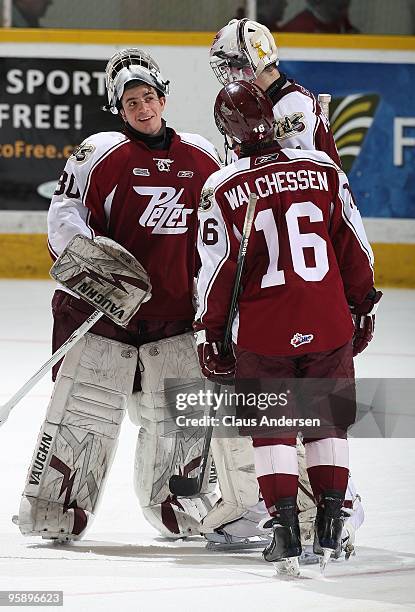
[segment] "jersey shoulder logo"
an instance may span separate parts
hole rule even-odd
[[[75,147],[69,159],[70,159],[76,163],[81,164],[85,163],[91,156],[96,149],[95,145],[91,143],[85,142]]]
[[[296,332],[290,341],[291,345],[295,348],[296,348],[304,344],[311,343],[314,338],[314,334],[304,334]]]
[[[199,205],[199,212],[206,212],[210,210],[213,206],[213,189],[211,188],[206,188],[202,190],[201,197]]]
[[[296,134],[300,134],[306,130],[306,123],[304,113],[300,112],[294,112],[293,114],[282,117],[276,120],[275,134],[277,140],[280,140],[294,136]]]
[[[153,158],[153,159],[156,163],[157,167],[160,172],[168,172],[170,171],[170,167],[174,160],[161,158]]]
[[[133,188],[136,193],[140,195],[150,197],[150,199],[144,211],[139,218],[139,224],[143,227],[152,228],[151,234],[181,234],[186,233],[188,228],[187,221],[189,216],[194,210],[190,208],[185,208],[185,205],[179,201],[183,194],[185,188],[181,188],[178,193],[174,187],[157,187],[135,186]]]
[[[177,177],[182,178],[192,178],[194,174],[194,172],[192,171],[186,170],[185,170],[178,171],[177,176]]]

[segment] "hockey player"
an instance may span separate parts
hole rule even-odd
[[[274,138],[275,119],[270,99],[254,84],[241,81],[227,85],[219,94],[215,104],[215,119],[220,130],[240,147],[240,159],[212,175],[205,184],[199,214],[200,226],[198,244],[202,265],[198,281],[199,306],[195,325],[199,357],[204,374],[216,380],[227,379],[233,374],[232,356],[221,357],[219,345],[223,335],[235,273],[239,244],[249,193],[256,193],[259,198],[247,252],[238,313],[233,326],[236,361],[236,378],[330,378],[354,379],[353,357],[365,348],[373,336],[375,311],[382,294],[373,288],[373,255],[345,175],[325,152],[281,148]],[[302,554],[297,509],[298,467],[294,433],[290,439],[254,436],[255,467],[262,495],[272,519],[267,525],[273,527],[273,541],[263,552],[266,561],[281,561]],[[347,440],[334,432],[329,439],[305,440],[307,470],[317,507],[315,552],[320,553],[322,548],[336,555],[340,549],[343,525],[343,504],[349,476]]]
[[[124,412],[132,391],[137,391],[129,405],[130,418],[140,426],[134,468],[135,488],[146,519],[162,534],[173,537],[199,534],[199,523],[210,507],[209,488],[204,486],[199,498],[178,500],[169,494],[168,481],[173,472],[191,473],[197,466],[204,438],[187,440],[184,434],[166,434],[168,427],[165,407],[164,378],[201,377],[191,328],[194,316],[193,287],[196,265],[197,206],[204,180],[220,166],[214,147],[200,135],[174,132],[162,117],[170,87],[154,59],[143,50],[132,48],[116,52],[105,67],[109,111],[120,116],[122,127],[119,132],[103,132],[92,135],[73,151],[59,180],[48,214],[48,233],[50,252],[56,258],[77,233],[88,237],[107,236],[128,250],[147,270],[153,287],[151,299],[141,307],[126,329],[118,327],[104,317],[67,355],[57,377],[53,394],[33,457],[20,507],[18,523],[23,534],[64,540],[77,539],[83,535],[100,500],[115,449]],[[53,349],[58,348],[92,311],[87,303],[59,287],[53,297]]]
[[[266,92],[272,102],[275,121],[275,137],[281,147],[325,151],[336,164],[340,164],[335,142],[326,117],[312,93],[278,70],[278,50],[271,32],[264,25],[245,18],[231,21],[217,33],[210,50],[210,64],[218,80],[224,85],[239,79],[252,82]],[[208,531],[222,528],[227,519],[231,523],[229,530],[239,533],[239,523],[234,521],[245,512],[245,516],[260,518],[262,504],[251,505],[253,494],[248,479],[252,482],[254,475],[246,468],[251,462],[248,457],[251,450],[244,439],[234,439],[229,444],[241,446],[239,452],[229,450],[228,455],[233,457],[233,465],[231,470],[218,471],[219,482],[221,483],[222,499],[202,522]],[[315,506],[305,470],[302,466],[300,473],[301,485],[298,502],[302,511],[301,520],[303,543],[310,542],[315,511]],[[346,503],[354,513],[347,525],[344,542],[345,547],[352,546],[355,530],[363,523],[364,513],[354,485],[350,479]],[[238,491],[238,502],[234,501],[235,496],[231,492],[229,500],[225,491]],[[225,486],[224,481],[229,480],[232,475],[240,480]],[[212,444],[216,465],[222,465]],[[240,466],[235,465],[235,457],[243,458]],[[222,454],[228,442],[221,440]],[[299,442],[300,460],[303,451]],[[252,535],[256,535],[256,529],[252,527]],[[218,537],[207,534],[208,539]]]
[[[340,162],[332,133],[327,119],[313,94],[280,71],[279,67],[278,50],[271,32],[263,25],[245,18],[241,20],[232,20],[217,33],[210,50],[210,65],[215,75],[222,85],[238,80],[246,80],[259,86],[271,99],[276,123],[275,136],[281,147],[298,148],[310,150],[317,149],[325,152],[340,166]]]

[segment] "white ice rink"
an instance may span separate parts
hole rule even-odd
[[[132,469],[137,429],[125,418],[117,454],[97,517],[85,540],[69,546],[56,546],[35,538],[24,538],[10,519],[17,512],[27,470],[52,387],[47,375],[12,412],[7,422],[0,430],[0,590],[64,590],[64,610],[82,612],[175,611],[188,612],[217,611],[238,612],[309,611],[328,612],[352,610],[358,612],[415,610],[415,445],[413,439],[351,439],[351,468],[365,507],[366,520],[358,535],[357,555],[350,560],[330,563],[323,579],[314,565],[304,569],[302,579],[284,579],[275,577],[273,568],[264,562],[258,552],[231,554],[207,552],[202,539],[173,542],[163,541],[143,519],[133,492]],[[0,281],[0,355],[1,373],[0,404],[4,404],[50,355],[51,318],[49,305],[54,285],[47,281]],[[376,336],[366,352],[355,360],[359,377],[415,377],[415,290],[386,290],[378,312]],[[414,411],[414,404],[407,407],[409,412]]]

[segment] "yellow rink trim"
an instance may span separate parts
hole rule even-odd
[[[415,244],[372,243],[372,247],[375,259],[375,284],[378,286],[387,286],[405,288],[415,288]]]
[[[25,278],[40,279],[49,278],[49,272],[52,262],[47,247],[47,236],[43,234],[0,234],[0,278]],[[375,259],[376,276],[375,281],[377,286],[383,286],[415,288],[415,244],[404,244],[372,243]]]
[[[52,262],[47,246],[47,238],[46,234],[0,234],[0,278],[21,278],[40,279],[49,278],[49,272]]]
[[[0,32],[0,42],[35,43],[99,44],[122,46],[129,45],[203,46],[210,47],[216,32],[145,31],[137,30],[100,30],[48,29],[2,28]],[[415,36],[406,36],[350,35],[313,34],[299,33],[275,33],[279,47],[363,49],[403,51],[415,50]]]

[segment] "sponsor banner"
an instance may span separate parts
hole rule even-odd
[[[77,145],[90,134],[101,131],[120,129],[120,118],[102,111],[102,106],[106,104],[105,89],[105,60],[20,58],[1,57],[0,65],[0,210],[47,210],[52,195],[66,160]]]
[[[285,61],[280,63],[280,69],[314,93],[329,93],[333,96],[330,108],[330,121],[343,166],[348,176],[362,215],[368,217],[415,218],[415,100],[412,90],[415,79],[415,64],[400,64],[356,62]]]

